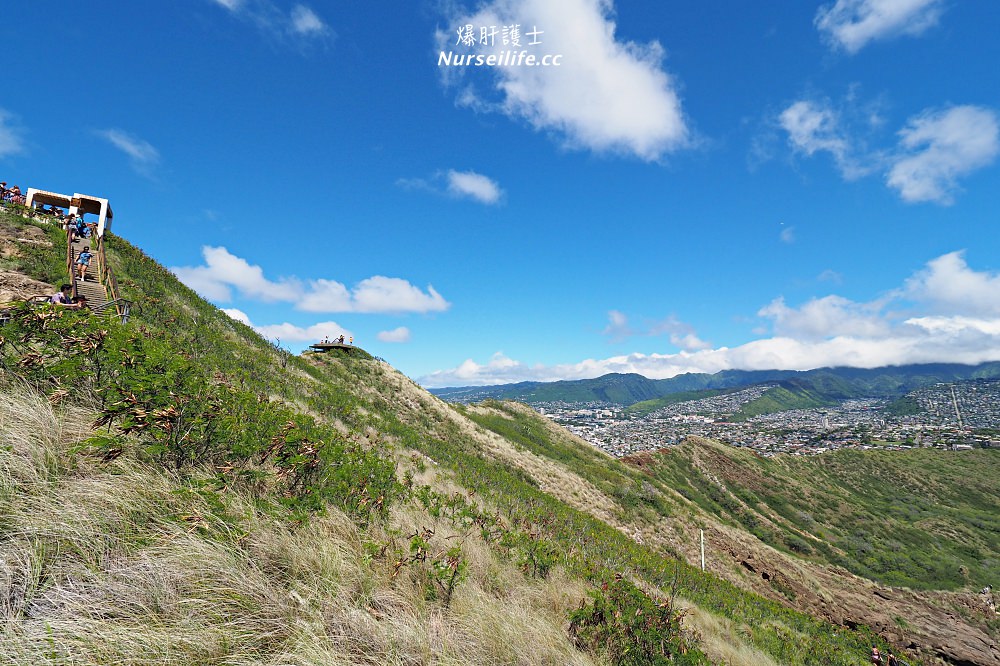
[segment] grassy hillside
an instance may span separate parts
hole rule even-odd
[[[748,452],[715,445],[706,447],[691,442],[656,458],[654,476],[673,486],[706,510],[750,531],[766,543],[799,556],[840,565],[861,576],[890,585],[921,589],[980,588],[1000,578],[1000,451],[983,449],[958,452],[918,449],[902,452],[844,450],[821,456],[761,458]]]
[[[757,593],[689,566],[674,553],[690,551],[693,528],[713,518],[673,488],[684,483],[613,460],[522,407],[502,403],[461,409],[441,403],[378,359],[290,356],[205,302],[131,245],[112,236],[108,247],[121,289],[138,307],[128,327],[66,311],[19,309],[0,333],[1,403],[16,405],[0,417],[0,554],[5,568],[0,663],[597,663],[860,664],[874,636],[862,626],[849,630],[785,606],[778,579]],[[14,252],[7,266],[31,272],[26,256]]]

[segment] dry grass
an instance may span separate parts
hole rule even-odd
[[[125,455],[109,465],[71,451],[87,435],[91,415],[76,406],[53,407],[41,397],[22,391],[0,395],[0,664],[273,664],[376,665],[443,664],[592,664],[591,658],[572,647],[565,632],[566,612],[584,597],[583,585],[557,572],[544,581],[529,580],[477,540],[436,525],[436,541],[462,544],[469,577],[459,584],[449,605],[426,597],[426,581],[415,568],[393,578],[390,563],[373,557],[367,544],[396,538],[430,518],[413,508],[399,508],[389,525],[363,531],[336,511],[298,527],[259,511],[251,498],[230,491],[224,496],[225,512],[190,484]]]
[[[727,619],[707,612],[687,600],[678,599],[679,605],[687,611],[686,625],[695,631],[700,637],[699,645],[713,662],[730,666],[780,666],[770,655],[762,652],[740,638],[740,634],[733,622]]]

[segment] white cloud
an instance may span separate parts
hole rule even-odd
[[[929,262],[925,268],[906,281],[903,293],[909,298],[926,304],[931,312],[982,317],[1000,317],[1000,273],[978,272],[969,268],[964,258],[964,252],[959,251],[946,254]]]
[[[651,378],[666,378],[689,372],[712,373],[727,369],[763,370],[768,369],[808,370],[821,367],[842,366],[868,368],[917,363],[947,362],[971,364],[1000,360],[1000,274],[969,269],[959,251],[932,260],[901,287],[869,302],[860,303],[835,295],[812,299],[798,307],[790,307],[779,297],[757,313],[771,324],[771,336],[730,348],[722,347],[665,354],[630,354],[552,366],[530,365],[497,353],[484,365],[468,359],[454,369],[438,371],[419,379],[426,386],[484,385],[533,380],[542,381],[590,378],[613,372],[635,372]],[[624,317],[612,317],[610,329],[628,326]]]
[[[197,267],[177,267],[171,269],[182,282],[210,300],[229,302],[232,298],[231,287],[235,287],[243,297],[268,302],[297,300],[302,291],[301,284],[295,279],[282,279],[276,282],[265,279],[262,267],[250,264],[246,260],[232,254],[224,247],[214,247],[206,246],[201,249],[206,265]]]
[[[20,130],[13,124],[14,116],[0,107],[0,158],[20,153],[24,148]]]
[[[786,305],[784,299],[779,297],[757,312],[758,316],[772,320],[775,333],[782,336],[798,339],[811,340],[840,336],[876,337],[887,333],[889,324],[885,320],[882,313],[883,302],[865,303],[857,303],[836,295],[812,299],[798,308],[791,308]]]
[[[252,327],[251,321],[246,313],[238,309],[232,308],[228,309],[222,309],[223,312],[235,320]]]
[[[430,284],[425,291],[401,278],[375,276],[362,280],[350,291],[343,283],[326,279],[311,280],[306,284],[296,277],[284,277],[276,281],[267,279],[262,268],[232,254],[224,247],[204,246],[202,252],[205,262],[203,266],[170,268],[181,281],[207,299],[218,302],[231,302],[234,288],[243,298],[268,302],[293,302],[297,309],[308,312],[421,313],[446,311],[451,305]]]
[[[673,315],[666,319],[655,323],[650,327],[648,335],[653,336],[667,335],[672,345],[687,351],[694,351],[709,348],[711,344],[699,338],[696,334],[694,328],[687,324],[678,320]]]
[[[973,105],[957,106],[942,110],[928,109],[910,119],[898,133],[899,143],[894,151],[874,151],[867,149],[863,141],[852,136],[852,132],[860,132],[865,125],[872,127],[871,113],[864,111],[865,120],[859,120],[858,109],[850,106],[854,97],[852,92],[845,102],[846,114],[842,114],[825,101],[799,100],[787,107],[778,117],[778,123],[786,133],[793,151],[809,156],[822,152],[830,153],[845,180],[853,180],[887,168],[886,184],[899,192],[904,201],[911,203],[932,201],[942,204],[952,204],[959,179],[994,162],[1000,152],[1000,122],[994,110]]]
[[[403,313],[410,312],[424,313],[446,311],[451,305],[430,284],[425,291],[403,279],[383,276],[374,276],[361,281],[351,290],[341,283],[323,279],[310,282],[309,289],[297,300],[296,309],[311,312]]]
[[[636,332],[629,326],[627,316],[622,312],[615,310],[608,311],[609,322],[602,333],[607,336],[613,341],[617,342],[632,336],[636,335]]]
[[[870,171],[870,167],[863,165],[867,160],[849,136],[842,122],[840,114],[827,102],[811,100],[798,100],[788,107],[778,116],[778,122],[788,135],[788,141],[794,151],[809,156],[819,152],[827,152],[832,156],[843,177],[850,180],[864,175]]]
[[[313,10],[303,5],[297,5],[292,9],[290,19],[293,32],[303,35],[317,35],[322,34],[328,31],[328,26],[317,16]]]
[[[636,329],[629,324],[627,316],[619,311],[613,310],[608,312],[609,323],[602,332],[616,343],[633,336],[643,336],[650,337],[667,336],[673,345],[687,351],[692,351],[706,348],[712,346],[697,336],[693,327],[679,320],[673,315],[662,320],[644,322],[641,328]]]
[[[779,116],[780,125],[788,134],[791,145],[797,150],[811,155],[818,151],[828,151],[838,158],[847,152],[847,142],[841,133],[835,113],[828,107],[812,101],[800,100],[785,109]]]
[[[839,273],[831,269],[826,269],[819,274],[816,279],[821,282],[831,282],[837,284],[841,284],[843,281],[843,276]]]
[[[353,337],[353,333],[334,321],[327,321],[314,324],[307,327],[302,327],[289,323],[253,326],[261,335],[269,339],[279,339],[283,342],[316,342],[326,337],[333,338],[342,335],[346,337]]]
[[[352,332],[333,321],[321,322],[305,327],[298,326],[287,322],[279,324],[265,325],[255,325],[246,313],[237,309],[222,309],[225,313],[235,320],[247,325],[254,329],[261,335],[267,339],[290,343],[313,342],[342,335],[346,337],[354,337]]]
[[[406,327],[399,327],[392,330],[379,332],[376,336],[379,341],[390,343],[405,343],[410,341],[411,337],[411,331]]]
[[[477,54],[497,54],[506,50],[525,50],[537,57],[562,55],[559,66],[525,66],[475,67],[467,72],[445,65],[441,66],[443,79],[458,86],[456,79],[463,79],[458,102],[475,109],[498,111],[514,118],[525,120],[538,130],[560,135],[565,146],[577,149],[631,154],[649,162],[690,143],[690,136],[674,81],[662,68],[664,50],[657,41],[644,45],[616,40],[612,0],[494,0],[483,5],[475,15],[449,18],[450,30],[437,35],[441,51],[468,54],[469,48],[455,42],[458,26],[522,25],[522,48],[501,45],[472,47]],[[482,91],[470,77],[491,76],[492,91]],[[543,33],[535,38],[542,43],[530,47],[526,33],[535,27]]]
[[[447,175],[448,183],[448,191],[455,196],[471,198],[484,204],[495,204],[501,199],[502,191],[497,182],[485,176],[471,171],[463,172],[449,170]]]
[[[301,44],[303,39],[321,39],[334,34],[330,28],[314,10],[303,4],[295,4],[289,13],[270,0],[210,0],[217,5],[227,10],[235,17],[254,25],[269,37],[286,40],[294,40]]]
[[[898,190],[904,201],[911,202],[932,201],[944,204],[952,203],[958,178],[992,163],[1000,152],[1000,144],[997,114],[990,109],[974,106],[958,106],[938,111],[929,110],[909,120],[907,126],[900,131],[900,151],[887,175],[887,184]]]
[[[410,190],[421,190],[455,198],[472,199],[481,203],[489,205],[499,203],[504,193],[499,184],[494,180],[486,176],[473,171],[459,171],[450,169],[446,171],[438,171],[428,178],[401,178],[396,181],[397,186]]]
[[[919,35],[937,23],[946,6],[944,0],[837,0],[835,4],[820,7],[815,18],[815,25],[828,41],[852,54],[856,53],[871,41],[901,35]]]
[[[382,312],[437,312],[446,310],[451,306],[430,284],[425,292],[403,279],[380,276],[374,276],[360,282],[353,290],[353,311],[369,313]]]
[[[133,168],[138,172],[144,175],[149,176],[160,161],[160,156],[158,150],[148,142],[120,129],[112,128],[105,130],[98,130],[97,135],[103,138],[119,150],[127,155]]]

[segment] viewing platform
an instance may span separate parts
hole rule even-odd
[[[337,350],[341,350],[348,355],[356,355],[365,358],[370,356],[365,350],[353,344],[348,343],[332,342],[325,341],[310,345],[307,351],[318,353],[329,353]]]

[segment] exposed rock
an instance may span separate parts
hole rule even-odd
[[[55,286],[33,279],[16,272],[0,270],[0,304],[18,300],[22,300],[39,295],[51,295],[55,290]]]

